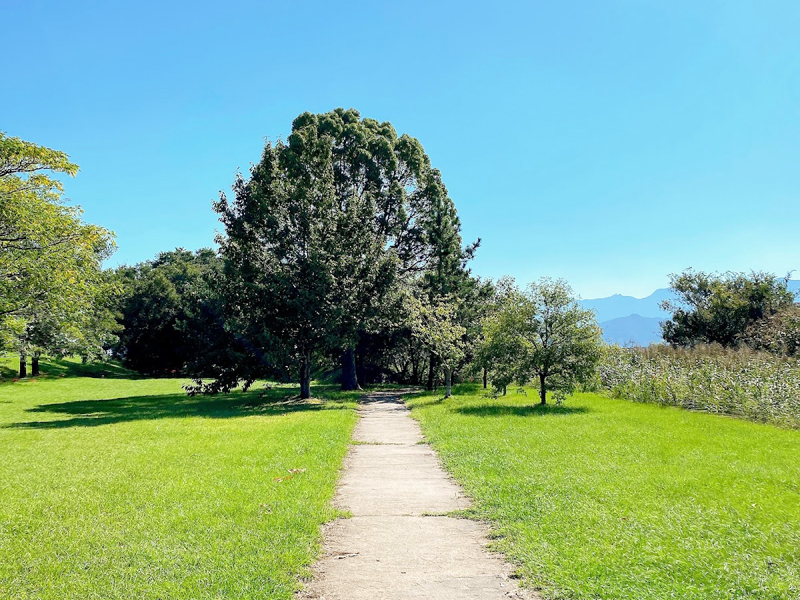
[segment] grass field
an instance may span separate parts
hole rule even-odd
[[[105,370],[68,362],[47,366],[48,377],[0,385],[0,597],[19,600],[110,599],[289,599],[318,549],[320,524],[335,516],[329,502],[356,417],[352,395],[328,394],[336,399],[322,403],[279,403],[296,390],[279,388],[260,398],[258,391],[217,397],[188,398],[181,390],[181,379],[131,380],[124,371],[112,366]],[[85,372],[96,377],[59,377]]]
[[[452,399],[441,400],[441,395],[423,395],[408,401],[431,443],[439,451],[445,465],[476,501],[467,516],[491,522],[496,538],[493,545],[517,565],[524,584],[541,589],[545,598],[614,599],[770,599],[795,600],[800,597],[800,432],[674,408],[632,403],[590,394],[576,395],[562,407],[535,407],[535,391],[494,400],[483,396],[476,387],[462,386]]]

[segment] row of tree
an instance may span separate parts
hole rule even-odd
[[[154,376],[178,374],[194,377],[189,393],[214,393],[266,378],[300,382],[300,397],[310,397],[313,374],[338,375],[344,390],[385,379],[433,387],[443,380],[448,396],[454,376],[482,376],[501,394],[512,383],[536,382],[543,403],[549,391],[559,397],[589,379],[600,356],[600,331],[591,312],[581,309],[567,283],[545,279],[522,290],[508,277],[495,283],[474,277],[467,267],[479,244],[463,245],[457,212],[440,175],[416,138],[397,134],[391,124],[363,118],[357,111],[338,109],[327,114],[301,114],[294,122],[288,140],[268,144],[247,177],[237,175],[230,200],[224,193],[214,207],[225,230],[217,239],[219,250],[168,251],[145,263],[103,271],[102,262],[115,248],[111,232],[82,222],[79,209],[63,204],[61,183],[45,172],[74,175],[78,168],[63,154],[0,134],[0,343],[19,352],[22,377],[31,356],[35,375],[40,355],[116,356],[132,369]],[[664,339],[675,346],[704,343],[743,344],[791,355],[798,350],[798,309],[784,281],[764,273],[716,275],[688,271],[671,279],[678,301],[667,305],[673,317],[664,324]]]
[[[357,111],[339,109],[328,113],[299,115],[286,142],[269,143],[248,177],[236,176],[231,200],[224,195],[214,205],[225,230],[217,239],[219,250],[172,251],[140,264],[103,272],[101,265],[114,248],[112,233],[80,221],[80,210],[63,204],[61,183],[42,172],[76,174],[77,168],[64,154],[3,136],[2,143],[3,240],[0,248],[4,277],[2,328],[5,346],[19,351],[23,377],[28,356],[78,354],[88,359],[108,353],[135,370],[152,375],[184,374],[196,378],[191,393],[227,390],[265,378],[300,381],[301,397],[309,397],[312,372],[338,373],[344,390],[385,378],[433,387],[443,379],[449,395],[453,376],[483,367],[484,379],[500,386],[511,373],[521,378],[533,362],[510,364],[497,349],[498,322],[487,334],[486,319],[525,295],[506,280],[499,286],[472,276],[467,266],[479,244],[463,245],[457,212],[444,183],[417,139],[397,133],[390,124],[362,118]],[[541,377],[564,378],[549,357],[541,368]]]
[[[377,308],[372,330],[360,332],[354,351],[357,381],[365,383],[383,380],[426,385],[433,357],[433,385],[440,375],[449,395],[454,372],[465,378],[483,374],[485,386],[490,382],[502,394],[510,383],[535,380],[542,389],[560,395],[571,391],[590,376],[600,352],[600,332],[590,311],[582,309],[564,281],[543,280],[521,291],[510,277],[495,283],[473,279],[467,294],[432,304],[416,285],[398,286],[382,306]],[[256,347],[250,339],[231,327],[226,315],[226,283],[223,258],[207,248],[194,253],[182,250],[160,254],[155,260],[117,270],[125,282],[120,321],[124,327],[112,351],[130,367],[152,375],[187,374],[217,378],[197,391],[215,391],[244,371],[254,376],[296,381],[299,367],[283,366],[266,355],[275,348]],[[337,346],[319,349],[312,358],[318,372],[343,374],[350,360],[341,361],[341,348]]]

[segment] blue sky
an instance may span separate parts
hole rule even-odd
[[[177,245],[192,249],[210,245],[218,225],[210,202],[231,185],[236,170],[258,160],[265,137],[285,137],[296,114],[349,106],[419,138],[442,174],[461,215],[465,240],[484,240],[472,269],[482,276],[513,275],[523,283],[544,275],[565,277],[584,298],[620,293],[641,296],[667,284],[667,274],[689,267],[713,271],[763,269],[782,274],[800,265],[800,2],[615,0],[575,2],[263,2],[135,2],[0,0],[4,47],[12,65],[0,82],[0,130],[69,153],[82,170],[67,186],[68,197],[85,208],[85,218],[115,230],[119,248],[111,264],[138,262]]]

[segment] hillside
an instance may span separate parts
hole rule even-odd
[[[581,304],[586,308],[595,310],[598,322],[602,323],[615,319],[632,315],[637,315],[648,318],[668,318],[669,313],[658,308],[661,301],[673,299],[673,294],[668,288],[661,288],[644,298],[638,298],[617,294],[604,298],[582,300]]]
[[[644,317],[637,314],[633,314],[625,317],[621,317],[600,323],[603,333],[603,338],[606,342],[623,346],[646,346],[652,343],[658,343],[662,342],[660,323],[663,319],[656,317]]]

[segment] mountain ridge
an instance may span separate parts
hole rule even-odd
[[[615,294],[608,297],[578,300],[581,306],[595,311],[597,320],[603,331],[603,339],[608,342],[623,345],[638,345],[643,346],[661,342],[660,322],[669,319],[670,313],[660,308],[660,302],[677,299],[673,291],[668,288],[660,288],[644,298]],[[797,295],[800,290],[800,280],[789,280],[786,287]]]

